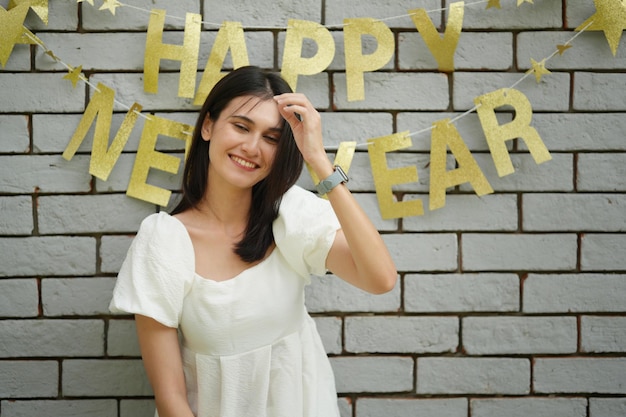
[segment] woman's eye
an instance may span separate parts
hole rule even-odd
[[[240,124],[235,124],[236,128],[242,131],[247,132],[248,132],[248,128],[244,125]]]
[[[264,136],[264,138],[268,141],[272,143],[276,143],[280,140],[277,137],[273,136]]]

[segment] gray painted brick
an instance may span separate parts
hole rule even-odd
[[[48,23],[47,25],[35,14],[31,11],[27,16],[24,26],[32,30],[76,30],[78,27],[78,22],[77,5],[75,1],[71,0],[56,0],[48,3],[48,7],[49,11],[48,16]]]
[[[0,361],[0,398],[49,398],[56,397],[58,393],[58,386],[59,366],[57,361],[51,360],[47,361],[35,360],[27,361]]]
[[[414,373],[413,375],[414,361],[411,357],[389,356],[366,356],[362,357],[334,357],[330,359],[335,374],[337,391],[341,393],[360,392],[406,392],[413,389]]]
[[[128,399],[124,399],[120,401],[120,417],[154,417],[155,413],[155,409],[154,400]]]
[[[342,73],[337,73],[333,75],[334,84],[336,89],[334,97],[334,106],[338,109],[347,109],[351,110],[362,109],[366,110],[377,109],[386,110],[390,109],[407,110],[446,110],[449,104],[448,81],[446,75],[430,73],[391,73],[369,72],[364,74],[364,81],[365,99],[357,101],[347,101],[346,75]]]
[[[417,359],[417,394],[508,394],[515,395],[528,394],[530,390],[530,364],[527,359],[507,358],[470,358],[426,357]]]
[[[603,32],[588,31],[582,34],[572,44],[575,48],[575,54],[570,49],[561,55],[557,55],[546,63],[546,67],[550,70],[602,69],[612,70],[626,68],[626,45],[622,44],[618,50],[617,56],[613,57]],[[563,44],[572,38],[572,32],[522,32],[517,36],[518,64],[519,69],[529,69],[531,65],[531,58],[537,61],[550,56],[556,49],[556,45]]]
[[[416,196],[422,200],[425,210],[425,216],[404,217],[403,224],[403,231],[455,231],[459,230],[472,231],[515,231],[518,227],[518,220],[517,197],[511,194],[497,194],[480,197],[473,195],[447,195],[444,208],[426,212],[430,199],[426,196]]]
[[[459,40],[457,47],[454,53],[454,64],[455,70],[479,70],[487,67],[493,70],[509,70],[513,63],[513,49],[512,45],[513,37],[511,33],[493,33],[463,33]],[[439,65],[420,34],[407,32],[398,34],[398,68],[405,70],[420,69],[437,70]]]
[[[459,320],[455,317],[345,317],[345,340],[347,352],[362,353],[368,352],[375,353],[422,353],[455,352],[459,343]]]
[[[2,279],[0,282],[0,317],[36,317],[39,313],[38,308],[39,300],[37,282],[35,279]]]
[[[607,317],[603,316],[582,316],[580,332],[581,337],[581,351],[586,352],[600,353],[609,352],[626,352],[626,317],[621,317],[611,316]]]
[[[396,265],[397,271],[451,271],[456,269],[458,265],[457,263],[458,249],[456,236],[448,233],[444,234],[414,234],[384,235],[383,238],[389,250]]]
[[[454,110],[470,110],[474,105],[474,99],[482,95],[515,85],[524,75],[523,73],[504,73],[462,72],[454,73],[453,96],[453,104]],[[542,82],[537,84],[534,77],[528,77],[514,88],[523,93],[529,101],[533,111],[568,111],[568,98],[570,78],[569,74],[555,72],[542,78]]]
[[[533,125],[540,134],[545,144],[551,152],[558,151],[596,150],[601,151],[614,150],[621,151],[626,150],[626,143],[623,139],[623,133],[626,128],[626,117],[619,113],[567,113],[545,114],[538,113],[533,115]],[[522,149],[526,149],[524,143],[520,143]]]
[[[407,312],[507,312],[519,311],[519,278],[513,274],[467,274],[439,274],[433,275],[423,274],[417,275],[407,274],[404,279],[404,307]]]
[[[0,115],[0,126],[2,127],[0,130],[0,153],[24,153],[28,151],[30,147],[30,135],[28,129],[29,116],[23,115]]]
[[[327,354],[340,354],[342,351],[342,319],[338,317],[314,317],[316,326],[321,338]]]
[[[42,280],[41,293],[42,291],[42,303],[44,314],[51,317],[58,316],[97,315],[108,313],[108,306],[111,299],[115,282],[115,278],[47,278]]]
[[[149,11],[153,9],[162,9],[166,10],[168,15],[184,18],[187,12],[194,13],[199,13],[199,5],[197,1],[191,0],[184,0],[175,2],[171,2],[166,0],[137,0],[132,3],[133,6],[142,8],[147,11],[140,11],[128,9],[121,7],[116,9],[116,13],[114,16],[107,10],[100,11],[98,7],[87,4],[82,4],[83,17],[82,26],[87,30],[146,30],[149,22]],[[175,28],[183,29],[184,25],[184,20],[166,18],[166,28],[170,29]]]
[[[552,1],[543,1],[532,4],[528,3],[524,3],[517,7],[517,2],[508,2],[502,1],[500,9],[496,8],[485,9],[484,5],[479,3],[476,7],[467,7],[470,3],[466,3],[464,20],[463,25],[463,29],[528,29],[557,28],[561,27],[563,23],[561,7],[561,3]],[[447,0],[448,4],[457,0]]]
[[[544,275],[530,274],[524,283],[523,292],[523,311],[531,313],[543,313],[598,312],[621,312],[626,311],[626,280],[624,275],[616,274],[605,275],[599,274],[570,274],[554,275],[550,274]]]
[[[593,234],[587,233],[582,236],[581,245],[581,269],[585,271],[597,270],[599,271],[622,270],[626,270],[626,257],[617,249],[626,247],[626,236],[619,234]]]
[[[533,380],[533,386],[536,393],[587,393],[626,394],[626,360],[622,358],[539,358],[534,361]]]
[[[91,190],[91,177],[89,173],[89,158],[82,156],[75,156],[71,161],[67,161],[59,155],[31,156],[20,155],[18,156],[0,156],[0,192],[16,194],[22,194],[38,192],[50,193],[69,192],[87,192]]]
[[[577,72],[574,74],[573,101],[573,106],[575,110],[609,111],[622,110],[626,110],[626,99],[619,89],[614,88],[617,84],[623,86],[626,82],[626,74],[614,74]]]
[[[357,402],[357,417],[429,417],[433,416],[450,417],[467,417],[467,399],[462,398],[430,399],[388,398],[360,398]]]
[[[471,415],[474,417],[496,417],[505,415],[509,417],[525,417],[529,416],[538,417],[587,417],[587,403],[585,399],[581,398],[551,398],[530,397],[526,398],[486,399],[472,399],[470,403],[471,409]]]
[[[133,360],[127,359],[99,359],[87,360],[75,359],[75,360],[63,360],[62,388],[64,395],[75,397],[92,396],[106,396],[123,397],[146,396],[153,394],[140,359]]]
[[[327,275],[322,277],[315,277],[311,280],[311,284],[305,288],[305,301],[308,311],[314,313],[342,311],[340,312],[359,312],[363,311],[374,312],[396,312],[400,307],[400,288],[399,279],[394,289],[382,295],[373,295],[350,285],[341,279],[331,275]]]
[[[385,112],[367,112],[363,113],[351,112],[334,113],[330,112],[321,112],[322,124],[322,133],[324,140],[324,145],[328,152],[336,150],[340,142],[349,141],[357,141],[357,150],[364,150],[368,139],[383,136],[389,135],[393,133],[393,123],[392,114]]]
[[[140,357],[141,355],[136,331],[135,320],[110,320],[109,322],[107,338],[107,354],[110,356],[131,356]]]
[[[567,353],[574,353],[577,349],[577,328],[576,317],[501,317],[463,317],[462,322],[463,346],[466,352],[471,355],[514,354],[531,354],[542,353],[546,354]]]
[[[0,91],[12,90],[15,86],[20,85],[20,94],[16,95],[10,94],[0,94],[0,112],[80,112],[84,110],[84,88],[81,82],[76,88],[72,88],[72,83],[67,80],[63,80],[63,73],[6,73],[0,72]],[[46,94],[40,93],[46,90]]]
[[[375,228],[380,231],[397,231],[399,220],[397,219],[383,219],[380,212],[379,203],[375,193],[354,193],[354,197],[372,222]]]
[[[220,7],[215,7],[215,3],[207,0],[203,0],[206,15],[203,19],[213,22],[219,23],[224,20],[237,21],[242,22],[243,26],[282,27],[286,27],[288,19],[299,19],[320,22],[322,10],[320,2],[314,1],[297,0],[292,2],[284,3],[279,3],[269,0],[262,0],[253,4],[242,0],[238,0],[227,3],[220,4]]]
[[[371,17],[377,19],[387,18],[391,16],[402,16],[401,18],[385,21],[385,24],[392,28],[409,28],[414,29],[415,27],[408,15],[408,11],[418,8],[424,9],[428,11],[438,9],[442,6],[437,0],[424,0],[417,3],[409,0],[384,0],[373,2],[364,3],[357,0],[332,0],[325,2],[325,11],[329,25],[336,25],[344,23],[339,18],[352,18]],[[441,21],[438,14],[431,14],[430,17],[436,27],[441,26]]]
[[[8,401],[2,405],[3,417],[32,417],[37,416],[58,417],[117,417],[117,402],[111,398],[104,400],[48,400]]]
[[[7,238],[0,238],[0,263],[1,267],[0,276],[63,275],[87,275],[95,273],[95,239],[90,237],[71,237],[53,236],[51,237]]]
[[[538,165],[529,153],[520,153],[516,154],[510,153],[514,173],[499,178],[491,155],[478,154],[474,155],[476,161],[495,192],[542,191],[574,191],[574,163],[572,154],[552,154],[552,159]],[[469,183],[460,185],[460,191],[474,191]]]
[[[99,257],[101,261],[100,269],[104,273],[118,273],[121,266],[133,239],[133,235],[128,235],[126,236],[102,236],[99,251]]]
[[[576,253],[577,243],[575,234],[467,234],[462,237],[463,268],[467,271],[504,271],[527,270],[573,270],[576,265]]]
[[[400,112],[397,116],[397,132],[409,131],[411,135],[412,145],[407,150],[430,152],[431,146],[432,126],[434,122],[446,119],[457,119],[453,124],[465,144],[470,151],[489,151],[482,126],[475,112],[469,113],[464,115],[460,112]],[[500,124],[504,124],[509,123],[512,119],[511,115],[506,113],[497,113],[496,118]],[[505,143],[508,149],[512,148],[510,140]],[[422,132],[418,135],[415,133]]]
[[[47,357],[100,356],[104,354],[104,322],[100,320],[2,320],[0,324],[0,340],[4,340],[0,345],[0,357]],[[80,339],[80,343],[75,342]]]
[[[589,403],[589,417],[621,417],[626,415],[626,398],[590,398]]]
[[[136,162],[136,154],[132,153],[121,155],[106,181],[95,177],[95,189],[99,192],[126,192],[131,178],[134,166]],[[178,190],[181,186],[183,167],[183,154],[171,153],[167,154],[179,158],[181,162],[178,168],[178,172],[175,174],[168,173],[157,168],[151,168],[145,182],[147,183],[166,190]],[[183,143],[181,141],[175,140],[175,141]]]
[[[626,153],[615,153],[611,154],[580,154],[578,159],[577,182],[577,189],[580,191],[626,191]]]
[[[620,194],[553,194],[543,193],[541,194],[528,194],[524,195],[522,208],[524,213],[523,226],[525,231],[591,231],[614,232],[626,230],[626,195]]]
[[[115,232],[133,232],[145,217],[155,212],[154,205],[125,195],[86,195],[84,196],[63,196],[39,197],[39,203],[38,218],[39,230],[42,234],[67,233],[98,233],[106,231]],[[72,207],[75,209],[70,211],[67,207]]]
[[[5,235],[27,235],[32,233],[34,227],[32,211],[32,200],[30,196],[19,196],[15,197],[0,197],[0,234]]]
[[[14,47],[12,52],[5,65],[2,69],[5,71],[29,71],[31,67],[30,58],[30,45],[17,44]]]

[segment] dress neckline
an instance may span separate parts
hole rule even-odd
[[[194,276],[202,280],[219,285],[226,285],[227,282],[233,281],[242,276],[266,263],[273,257],[277,249],[275,244],[270,253],[259,262],[251,266],[244,269],[235,275],[223,280],[217,280],[203,276],[196,272],[195,267],[195,253],[192,240],[187,229],[180,219],[177,218],[164,211],[158,213],[163,214],[174,220],[181,227],[188,242],[191,247],[191,260],[193,264]]]

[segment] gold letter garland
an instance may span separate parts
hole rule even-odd
[[[477,113],[484,131],[491,154],[498,173],[500,177],[513,173],[514,169],[505,142],[517,138],[523,138],[537,165],[552,159],[549,152],[538,133],[530,124],[532,119],[532,110],[530,102],[524,94],[517,90],[505,88],[477,97],[474,101],[477,106]],[[494,109],[509,105],[515,109],[515,118],[507,124],[499,125]]]
[[[303,20],[290,19],[286,33],[282,63],[281,75],[288,83],[294,91],[296,91],[298,75],[312,75],[322,72],[331,63],[335,53],[335,44],[332,36],[329,30],[323,26],[317,23]],[[303,42],[305,38],[311,39],[317,43],[317,52],[315,56],[308,58],[302,58],[302,50]]]
[[[415,25],[429,49],[437,61],[439,70],[443,72],[454,72],[454,56],[461,33],[463,23],[464,11],[464,2],[451,3],[449,10],[449,15],[445,31],[443,37],[441,37],[428,15],[426,9],[418,9],[410,10],[411,17]]]
[[[111,125],[115,92],[103,84],[99,83],[96,91],[89,103],[74,133],[63,154],[64,159],[71,160],[77,150],[81,144],[95,119],[96,123],[93,140],[89,173],[105,181],[107,180],[125,145],[136,122],[137,116],[143,107],[135,102],[128,112],[111,145],[107,150]]]
[[[357,141],[349,141],[347,142],[341,142],[335,155],[334,165],[339,165],[343,170],[347,174],[348,174],[353,158],[356,149]],[[306,165],[309,173],[312,179],[314,184],[319,184],[319,178],[311,168],[308,163]],[[326,194],[322,198],[328,199],[327,198]]]
[[[144,91],[157,94],[158,90],[158,81],[160,61],[164,59],[181,61],[178,97],[193,98],[195,91],[201,28],[201,15],[187,12],[183,45],[164,44],[162,40],[165,17],[165,10],[153,9],[150,18],[147,33],[144,60]]]
[[[364,100],[365,96],[364,81],[364,72],[369,71],[374,71],[386,65],[393,55],[394,51],[394,37],[392,32],[383,22],[370,18],[357,18],[353,19],[344,19],[345,64],[346,68],[347,98],[348,101],[355,101]],[[371,54],[365,55],[362,54],[362,36],[367,34],[374,37],[377,42],[377,50]]]
[[[187,153],[191,136],[185,135],[185,131],[193,130],[191,126],[178,122],[151,115],[145,122],[130,180],[126,194],[132,197],[163,206],[168,204],[171,191],[146,183],[150,168],[158,169],[173,174],[177,173],[181,161],[175,156],[155,151],[158,136],[163,135],[187,141],[185,148]]]
[[[418,181],[418,176],[416,167],[404,167],[392,169],[388,168],[386,157],[386,153],[390,152],[411,146],[411,140],[407,132],[403,132],[368,140],[368,149],[374,182],[382,218],[387,219],[420,215],[423,215],[423,206],[421,200],[415,200],[395,202],[392,187],[393,185]]]
[[[455,126],[449,123],[449,118],[434,122],[431,139],[430,162],[430,176],[429,209],[434,210],[445,206],[446,188],[469,182],[479,196],[491,193],[494,191],[459,134]],[[449,147],[458,164],[458,168],[446,172],[447,147]]]
[[[243,28],[240,22],[234,22],[224,21],[218,32],[210,54],[197,92],[194,101],[194,105],[202,105],[210,91],[214,86],[224,75],[221,71],[223,64],[229,49],[230,49],[234,69],[249,65],[249,61]]]

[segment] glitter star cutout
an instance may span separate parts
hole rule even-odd
[[[44,24],[48,25],[48,17],[49,13],[48,0],[11,0],[9,3],[9,9],[10,9],[17,5],[22,4],[27,4],[37,15],[41,19]]]
[[[82,69],[82,65],[79,66],[71,69],[70,69],[69,73],[64,76],[63,79],[67,79],[71,81],[73,86],[73,88],[75,88],[78,81],[78,80],[82,78],[82,74],[81,73]]]
[[[486,9],[488,9],[494,7],[499,9],[501,8],[500,4],[500,0],[488,0],[488,5],[487,3]]]
[[[545,59],[539,62],[538,62],[531,58],[531,63],[532,67],[533,68],[526,72],[529,73],[534,73],[537,82],[538,84],[541,80],[542,76],[545,75],[551,74],[551,72],[545,68]]]
[[[595,31],[603,31],[611,49],[613,56],[616,56],[622,33],[626,28],[626,2],[623,0],[594,0],[597,12],[575,29],[580,32],[583,29]]]
[[[533,2],[533,0],[517,0],[517,5],[518,7],[524,3],[526,2],[531,4],[535,4]]]
[[[568,44],[565,44],[561,45],[557,45],[557,48],[559,55],[563,55],[564,52],[568,49],[572,47],[572,46]]]
[[[114,16],[115,14],[115,10],[118,6],[119,7],[123,5],[117,0],[104,0],[104,1],[103,5],[98,9],[101,10],[109,10]]]
[[[19,42],[24,32],[23,24],[30,6],[26,4],[21,4],[8,11],[0,6],[0,39],[3,39],[0,43],[0,63],[4,68],[13,50],[15,44]]]

